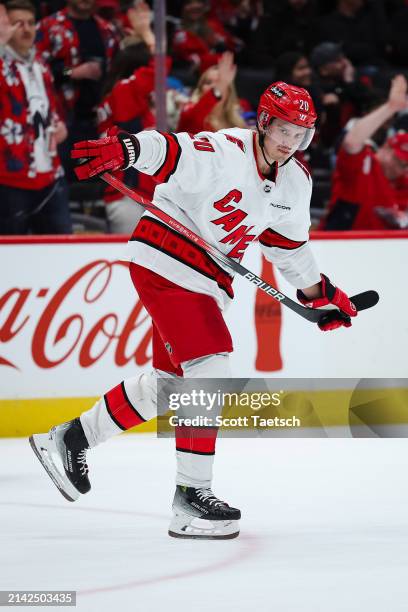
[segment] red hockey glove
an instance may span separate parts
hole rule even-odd
[[[138,140],[135,136],[122,131],[98,140],[88,140],[75,143],[71,153],[71,159],[79,159],[83,158],[87,159],[86,163],[80,165],[75,168],[76,177],[80,180],[87,179],[109,170],[112,171],[126,169],[134,164],[138,158],[140,153],[140,145]]]
[[[322,296],[318,298],[312,299],[307,298],[301,290],[297,290],[297,299],[304,305],[313,308],[324,308],[332,304],[338,307],[340,311],[329,315],[322,321],[318,325],[321,330],[326,331],[333,330],[342,326],[351,327],[351,317],[357,316],[357,312],[356,308],[345,293],[330,282],[327,276],[321,273],[321,284]]]

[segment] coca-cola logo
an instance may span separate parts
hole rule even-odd
[[[17,337],[29,330],[30,338],[29,343],[33,362],[41,369],[55,368],[69,359],[74,360],[83,368],[88,368],[100,360],[110,348],[114,365],[121,367],[132,362],[141,367],[151,360],[150,349],[152,331],[149,318],[135,292],[124,290],[117,291],[112,300],[112,282],[115,270],[129,267],[124,261],[110,261],[101,259],[88,263],[74,272],[58,288],[12,287],[0,296],[0,365],[21,370],[18,356],[13,351]]]

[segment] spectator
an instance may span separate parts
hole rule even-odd
[[[387,18],[384,8],[384,0],[372,0],[368,2],[364,0],[337,0],[336,10],[316,20],[312,36],[316,44],[325,41],[330,41],[343,44],[344,52],[356,66],[370,66],[379,64],[384,60],[389,33]]]
[[[122,48],[142,42],[153,56],[155,52],[155,36],[152,27],[152,12],[148,4],[143,1],[134,0],[133,4],[127,10],[122,16],[121,30],[126,34],[121,42]],[[167,126],[169,130],[175,130],[180,116],[181,109],[188,100],[188,95],[185,91],[184,85],[182,81],[173,75],[167,78],[166,98]],[[168,69],[170,66],[170,58],[168,58]]]
[[[372,99],[372,94],[369,88],[356,78],[356,70],[352,63],[345,55],[340,45],[330,42],[323,42],[313,49],[310,59],[317,76],[317,84],[322,93],[322,101],[325,113],[325,118],[320,129],[320,135],[321,143],[327,148],[334,146],[342,130],[350,118],[359,116],[365,112]]]
[[[226,50],[236,50],[236,42],[232,36],[226,31],[221,23],[216,19],[207,19],[208,6],[206,0],[185,0],[183,4],[181,24],[179,29],[175,32],[173,40],[173,51],[175,59],[188,63],[194,67],[199,68],[202,72],[209,67],[217,63],[219,56],[218,54]]]
[[[135,45],[130,45],[118,53],[113,62],[105,87],[105,94],[101,103],[98,108],[98,128],[101,135],[106,135],[108,131],[115,127],[134,134],[155,125],[155,118],[151,108],[151,94],[154,89],[154,68],[149,50],[143,42]],[[124,197],[115,190],[108,186],[105,191],[104,198],[110,233],[130,234],[140,217],[141,209],[134,201]],[[128,186],[136,189],[149,200],[152,196],[155,184],[150,176],[137,172],[132,167],[131,171],[120,172],[120,177]]]
[[[0,4],[0,43],[1,47],[0,70],[0,234],[51,233],[68,233],[72,232],[66,186],[56,149],[56,145],[66,138],[66,128],[58,117],[51,73],[35,55],[34,41],[35,37],[35,7],[27,0],[12,0],[6,8]]]
[[[120,27],[121,31],[124,32],[124,37],[121,43],[122,48],[126,46],[143,42],[152,54],[155,52],[155,37],[151,27],[152,19],[152,13],[148,4],[143,1],[135,1],[127,10],[126,12],[121,14],[120,19],[121,22]]]
[[[262,12],[262,3],[258,0],[213,0],[211,3],[211,9],[210,16],[219,20],[234,37],[246,45],[252,44],[253,32],[257,29],[260,16]]]
[[[195,133],[205,130],[214,131],[231,127],[246,127],[245,122],[240,115],[240,106],[233,83],[236,73],[236,67],[233,62],[233,54],[226,51],[222,56],[217,66],[210,67],[203,73],[191,98],[191,102],[187,104],[182,111],[177,131]]]
[[[96,0],[68,0],[66,8],[41,20],[38,27],[37,38],[37,47],[43,58],[51,67],[60,96],[60,107],[66,118],[69,134],[63,153],[63,161],[68,170],[69,179],[73,178],[72,167],[68,153],[73,142],[79,139],[97,137],[96,122],[96,107],[101,98],[103,79],[118,48],[118,36],[114,27],[96,14]]]
[[[408,174],[408,133],[395,135],[387,139],[378,149],[371,140],[377,130],[394,118],[395,114],[408,108],[407,97],[407,80],[400,74],[393,79],[386,103],[356,121],[347,132],[340,148],[333,178],[332,193],[328,217],[324,223],[324,229],[331,230],[371,230],[384,228],[384,223],[376,212],[376,207],[391,209],[400,206],[408,209],[408,191],[399,192],[399,184]]]

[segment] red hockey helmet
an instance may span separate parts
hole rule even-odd
[[[273,119],[278,118],[293,124],[304,127],[308,130],[302,143],[299,148],[303,150],[310,144],[314,134],[314,127],[316,122],[317,116],[312,99],[308,91],[302,88],[279,81],[270,85],[260,97],[257,113],[257,117],[258,129],[265,131]]]

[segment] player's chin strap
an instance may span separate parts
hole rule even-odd
[[[261,150],[265,163],[269,166],[270,170],[270,173],[272,173],[275,162],[270,163],[267,158],[265,153],[264,146],[265,136],[265,132],[263,131],[259,128],[259,124],[257,122],[257,132],[258,130],[259,143]]]
[[[264,143],[265,139],[265,132],[260,129],[257,123],[257,128],[259,139],[259,143],[263,158],[265,162],[269,167],[269,172],[266,178],[271,178],[274,182],[276,173],[275,167],[276,161],[273,161],[271,164],[268,160],[265,153]],[[282,165],[282,166],[289,162],[293,155],[293,153]]]

